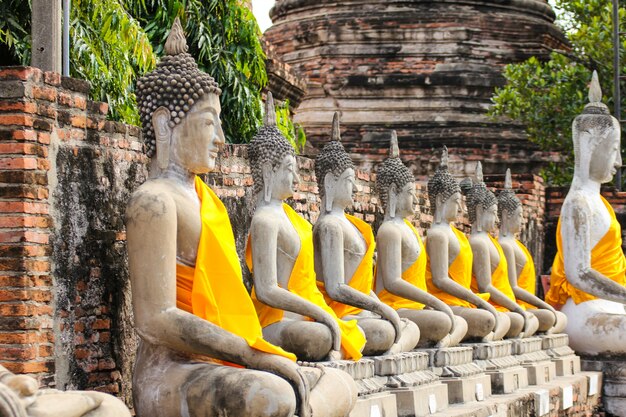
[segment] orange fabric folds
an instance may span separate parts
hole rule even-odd
[[[601,198],[611,217],[611,223],[609,229],[591,251],[591,268],[597,271],[620,285],[626,285],[626,261],[622,248],[621,227],[610,204],[601,196]],[[570,296],[576,304],[598,298],[581,290],[569,283],[565,274],[564,261],[562,251],[561,218],[559,218],[557,229],[557,254],[553,263],[549,290],[546,296],[546,301],[554,306],[563,305]]]
[[[425,277],[427,258],[425,247],[419,234],[412,224],[406,220],[405,222],[410,228],[416,237],[420,248],[418,257],[413,264],[406,269],[402,274],[402,279],[423,291],[427,292]],[[378,296],[381,301],[397,310],[403,308],[420,310],[424,308],[424,304],[395,295],[383,289]]]
[[[197,176],[195,182],[196,191],[201,202],[201,211],[202,227],[195,269],[177,264],[177,307],[195,315],[245,339],[250,346],[258,350],[283,356],[292,360],[296,359],[294,355],[265,341],[262,337],[262,330],[251,300],[243,283],[242,274],[230,221],[224,205],[208,186]]]
[[[339,319],[332,309],[327,305],[316,285],[316,276],[314,268],[314,253],[311,224],[295,212],[290,206],[283,204],[283,208],[288,218],[300,237],[301,246],[289,279],[288,290],[316,305],[330,314],[337,322],[341,331],[341,346],[344,352],[344,356],[349,359],[357,360],[362,357],[361,351],[365,345],[365,337],[358,327],[356,320],[346,321]],[[257,299],[254,289],[252,296],[254,305],[260,321],[263,328],[281,320],[284,314],[283,310],[274,308],[262,303]],[[247,244],[246,259],[248,266],[252,272],[252,254],[251,245]]]
[[[491,275],[491,282],[494,287],[515,303],[516,301],[513,291],[508,278],[508,265],[501,246],[497,240],[488,234],[489,238],[494,246],[497,250],[499,257],[499,261],[498,265]],[[493,305],[497,311],[504,312],[510,311],[508,309],[490,300],[489,303]],[[471,288],[474,292],[478,292],[478,286],[475,278],[473,275]]]
[[[347,284],[354,289],[370,297],[373,287],[373,280],[374,276],[373,265],[373,256],[375,248],[375,242],[373,232],[370,225],[354,216],[346,214],[346,218],[355,226],[362,235],[365,241],[367,247],[366,252],[362,260],[357,269]],[[338,302],[331,299],[326,292],[324,282],[317,281],[318,287],[323,294],[328,305],[333,309],[337,316],[341,318],[347,315],[355,315],[360,313],[363,309]]]
[[[517,278],[517,285],[522,289],[534,295],[536,292],[536,275],[535,268],[532,256],[530,252],[523,243],[516,239],[516,242],[520,249],[524,252],[526,259],[526,263]],[[520,300],[516,302],[525,309],[536,309],[537,307]]]
[[[465,234],[453,226],[450,226],[458,241],[460,246],[460,250],[458,255],[449,266],[448,271],[449,278],[471,291],[473,253],[469,242]],[[432,281],[432,274],[430,268],[430,260],[428,257],[426,271],[426,280],[428,292],[441,300],[448,305],[453,306],[457,306],[469,308],[476,308],[473,304],[445,292],[436,287]],[[484,300],[489,300],[489,294],[485,293],[475,293]]]

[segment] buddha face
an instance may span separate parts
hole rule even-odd
[[[605,183],[610,181],[622,164],[620,148],[620,133],[617,129],[613,129],[609,136],[600,141],[592,152],[589,168],[589,178],[600,183]]]
[[[476,208],[476,220],[479,224],[480,230],[488,232],[495,231],[498,219],[497,212],[497,204],[494,204],[485,209],[479,203]]]
[[[506,229],[511,233],[520,233],[521,229],[523,217],[523,209],[520,205],[516,209],[511,212],[507,210],[502,210],[502,226],[506,225]]]
[[[214,170],[218,153],[225,141],[219,117],[221,109],[218,96],[214,94],[209,94],[195,103],[181,122],[172,129],[172,136],[170,161],[183,167],[188,171],[195,174],[202,174]]]
[[[351,168],[346,168],[336,180],[334,187],[333,203],[343,208],[351,206],[354,201],[353,197],[356,190],[356,182],[355,171]]]
[[[415,186],[414,182],[409,182],[403,186],[397,196],[396,214],[403,218],[414,215],[416,211],[418,200],[416,195]]]
[[[461,202],[462,200],[460,192],[454,192],[448,199],[444,201],[441,208],[443,220],[444,218],[447,223],[455,221],[458,217],[460,213],[461,209]]]
[[[296,187],[299,182],[299,177],[297,171],[297,162],[295,156],[291,155],[286,155],[282,160],[280,164],[273,169],[271,184],[271,197],[278,200],[283,200],[292,196],[295,192]]]

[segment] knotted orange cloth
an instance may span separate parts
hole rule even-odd
[[[473,253],[469,242],[465,234],[453,226],[450,226],[458,241],[460,246],[459,254],[448,267],[448,274],[451,279],[465,288],[471,291]],[[429,257],[427,257],[426,278],[427,288],[429,293],[435,296],[448,305],[470,308],[476,308],[473,304],[445,292],[438,288],[432,281],[432,276]],[[477,293],[476,295],[485,300],[489,299],[489,293]]]
[[[607,232],[594,247],[591,252],[591,268],[597,271],[603,275],[621,285],[626,285],[626,261],[622,248],[621,227],[610,204],[601,196],[602,201],[610,214],[611,220],[610,226]],[[559,218],[557,229],[557,254],[553,263],[549,289],[545,301],[556,307],[563,305],[570,296],[576,304],[598,298],[577,288],[568,282],[565,272],[562,250],[561,223],[561,218]]]
[[[499,262],[496,268],[491,275],[491,284],[508,298],[516,303],[515,295],[514,294],[508,278],[508,265],[502,249],[497,240],[488,234],[489,238],[497,250],[499,257]],[[490,300],[487,301],[494,306],[497,311],[505,312],[510,310]],[[478,292],[478,282],[473,274],[471,288],[473,292]]]
[[[536,275],[535,268],[532,256],[530,252],[523,243],[516,239],[516,242],[519,247],[525,254],[526,262],[522,270],[517,277],[517,285],[522,289],[534,295],[536,290]],[[537,307],[525,302],[521,300],[517,300],[517,303],[525,309],[536,309]]]
[[[366,252],[356,270],[350,280],[347,284],[352,288],[370,297],[373,287],[373,256],[375,248],[375,243],[372,228],[365,222],[351,215],[346,214],[346,218],[353,224],[362,235],[365,241],[367,247]],[[338,302],[329,297],[327,293],[323,282],[317,280],[317,285],[324,297],[328,305],[333,309],[337,316],[341,318],[347,315],[356,315],[363,311],[363,309]]]
[[[412,265],[407,268],[401,275],[403,280],[423,291],[427,292],[427,288],[425,278],[425,274],[427,258],[425,247],[419,234],[412,224],[405,219],[405,222],[416,236],[419,246],[419,255]],[[384,288],[378,296],[381,301],[395,309],[406,308],[420,310],[424,308],[424,304],[408,299],[400,297],[389,292]]]
[[[295,229],[300,239],[300,249],[290,276],[288,286],[289,291],[311,302],[329,313],[337,322],[341,332],[341,346],[347,359],[359,360],[362,356],[361,352],[366,342],[365,337],[358,327],[356,320],[345,321],[338,318],[334,311],[327,305],[316,285],[316,276],[314,268],[314,253],[312,233],[312,227],[310,223],[295,212],[290,206],[283,204],[283,208],[288,218]],[[255,308],[263,328],[282,320],[284,314],[283,310],[274,308],[262,303],[256,298],[256,294],[253,289],[252,297]],[[246,252],[246,261],[248,266],[252,272],[252,248],[248,241]]]
[[[280,355],[295,361],[296,357],[280,348],[269,343],[262,338],[262,330],[251,299],[243,283],[242,274],[230,221],[224,205],[214,193],[200,178],[196,176],[195,181],[196,192],[201,202],[200,212],[202,223],[195,268],[177,264],[176,300],[178,308],[213,323],[225,330],[242,337],[251,347],[264,352]]]

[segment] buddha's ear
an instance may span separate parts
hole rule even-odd
[[[443,213],[444,209],[443,206],[444,204],[443,195],[440,193],[436,195],[435,200],[435,207],[431,207],[431,212],[434,211],[434,220],[435,224],[440,224],[443,220]]]
[[[326,172],[323,183],[324,188],[325,208],[326,212],[330,212],[332,209],[334,197],[335,189],[337,181],[335,177],[331,172]]]
[[[170,111],[165,107],[161,106],[154,111],[152,115],[152,124],[156,141],[156,155],[158,168],[162,170],[167,168],[169,163],[170,151],[171,129],[169,125],[170,119]]]
[[[482,222],[484,211],[484,210],[481,204],[477,204],[475,209],[476,219],[476,228],[478,232],[484,231],[482,229]]]
[[[273,186],[274,177],[273,173],[273,169],[270,162],[266,162],[263,163],[261,168],[263,180],[263,198],[266,203],[269,203],[271,200],[271,194]]]
[[[396,214],[397,203],[398,197],[397,188],[395,183],[393,183],[389,186],[388,191],[388,211],[390,218],[395,218]]]

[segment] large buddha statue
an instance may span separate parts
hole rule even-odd
[[[552,267],[551,284],[545,300],[560,309],[568,318],[566,330],[572,348],[581,353],[596,354],[604,353],[617,355],[626,353],[626,276],[626,261],[623,254],[621,228],[610,205],[600,194],[601,184],[609,182],[622,163],[620,151],[620,125],[601,101],[602,95],[597,76],[594,72],[589,93],[590,102],[573,123],[573,134],[575,161],[574,178],[562,207],[557,228],[557,254]]]
[[[495,308],[486,301],[490,295],[474,292],[471,287],[472,276],[473,254],[467,236],[451,224],[457,220],[461,210],[461,190],[459,184],[448,170],[448,150],[444,147],[440,164],[434,175],[428,182],[428,192],[433,222],[427,234],[426,248],[427,256],[426,280],[428,292],[450,306],[454,314],[463,318],[467,323],[468,329],[464,339],[471,341],[478,340],[483,341],[500,340],[510,327],[510,321],[506,315],[497,312]]]
[[[253,299],[266,339],[297,355],[299,360],[310,361],[346,358],[356,360],[360,358],[365,339],[355,320],[348,322],[339,319],[326,303],[316,284],[313,255],[312,225],[282,201],[293,196],[298,181],[297,164],[293,148],[277,127],[272,96],[269,92],[267,101],[264,125],[250,144],[250,157],[255,190],[258,197],[256,210],[252,220],[247,248],[247,263],[253,273],[254,286]]]
[[[507,261],[509,281],[518,304],[536,316],[539,324],[538,331],[544,333],[561,333],[565,328],[567,321],[566,316],[535,295],[536,285],[536,277],[533,259],[529,249],[514,236],[521,231],[523,215],[523,209],[522,204],[513,191],[512,186],[511,171],[507,168],[504,187],[498,196],[498,216],[500,220],[500,231],[498,240]]]
[[[165,45],[165,54],[154,71],[139,79],[137,92],[148,153],[153,156],[151,178],[134,192],[127,209],[127,235],[135,324],[140,339],[133,378],[135,411],[139,417],[158,416],[289,416],[329,415],[344,416],[354,402],[353,382],[344,373],[298,366],[293,355],[265,341],[252,302],[245,288],[229,218],[224,206],[209,187],[196,175],[214,170],[217,155],[224,142],[220,121],[219,89],[213,78],[199,70],[192,56],[186,53],[187,47],[180,23],[177,18]],[[336,403],[329,405],[329,395]]]
[[[467,332],[467,323],[463,318],[454,315],[450,307],[442,301],[427,292],[425,274],[427,259],[426,250],[419,233],[409,220],[416,214],[417,202],[414,176],[399,158],[399,150],[396,135],[391,139],[390,154],[377,171],[376,188],[384,209],[385,216],[376,236],[377,251],[376,276],[376,291],[380,300],[395,309],[400,317],[408,319],[415,323],[420,330],[419,347],[445,347],[457,345]]]
[[[515,296],[509,282],[507,260],[498,241],[490,234],[497,230],[497,200],[494,194],[488,189],[483,181],[481,163],[478,161],[476,169],[476,179],[475,183],[464,181],[461,185],[462,190],[466,195],[466,201],[471,228],[469,240],[473,255],[472,278],[472,290],[489,294],[489,303],[493,305],[496,310],[507,315],[510,321],[510,327],[504,337],[510,338],[524,336],[528,337],[536,332],[538,325],[536,317],[517,304]]]
[[[316,159],[316,175],[322,200],[320,216],[313,229],[315,254],[315,270],[317,274],[318,284],[330,306],[341,319],[357,319],[366,336],[367,341],[363,353],[367,355],[377,355],[385,353],[395,353],[412,350],[419,341],[419,330],[414,323],[400,319],[395,310],[380,301],[373,292],[373,257],[375,246],[374,236],[371,228],[368,224],[354,216],[345,213],[345,209],[353,204],[353,194],[356,189],[354,165],[340,142],[338,115],[335,114],[331,140],[324,147]]]
[[[61,391],[53,389],[38,389],[38,382],[29,375],[15,375],[0,365],[0,416],[7,417],[131,417],[130,412],[120,400],[110,395],[99,392],[89,391]]]

